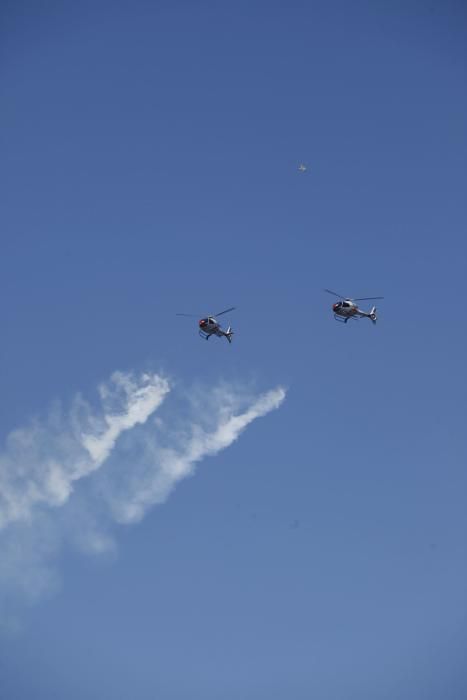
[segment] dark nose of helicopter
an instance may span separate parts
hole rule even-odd
[[[205,326],[207,322],[206,319],[201,319],[199,322],[199,327],[201,327],[201,328]]]

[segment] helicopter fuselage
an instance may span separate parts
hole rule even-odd
[[[219,324],[214,317],[207,317],[199,320],[199,328],[200,332],[204,335],[209,335],[219,332],[220,328]]]
[[[357,305],[350,301],[346,300],[337,302],[332,306],[333,312],[335,316],[339,316],[345,318],[350,318],[358,314],[359,312]]]
[[[332,309],[336,320],[347,322],[349,318],[361,318],[365,317],[370,318],[374,323],[376,320],[376,310],[374,306],[369,312],[362,311],[352,300],[344,300],[333,304]]]
[[[356,303],[358,301],[368,300],[383,299],[383,296],[373,297],[347,298],[329,289],[325,289],[326,292],[337,297],[341,300],[333,304],[332,309],[335,320],[346,323],[351,318],[356,319],[364,317],[370,319],[375,324],[377,320],[376,307],[374,306],[367,312],[360,309]]]
[[[213,335],[220,337],[225,337],[230,344],[232,341],[233,332],[230,324],[226,330],[223,329],[214,315],[201,318],[198,322],[198,328],[200,337],[207,340]],[[231,307],[216,314],[217,317],[235,310],[235,307]],[[193,317],[195,314],[177,313],[177,316]]]
[[[204,339],[208,340],[211,335],[215,335],[219,337],[225,337],[230,343],[233,334],[230,325],[226,331],[223,330],[220,325],[214,317],[207,317],[199,320],[199,335]]]

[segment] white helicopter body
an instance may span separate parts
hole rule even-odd
[[[230,344],[232,340],[233,331],[230,324],[226,330],[222,329],[220,324],[215,317],[234,310],[235,306],[230,308],[219,313],[214,316],[208,316],[200,319],[198,323],[199,329],[199,335],[204,339],[208,340],[212,335],[216,335],[218,337],[225,337]],[[189,314],[176,314],[179,316],[187,316],[192,317],[195,315]]]
[[[334,303],[332,307],[334,318],[338,321],[346,323],[349,319],[368,318],[375,324],[377,320],[376,306],[373,306],[369,311],[365,311],[359,308],[355,302],[361,300],[367,300],[382,299],[385,297],[371,297],[352,299],[344,297],[330,290],[326,289],[325,291],[335,296],[339,297],[341,301]]]

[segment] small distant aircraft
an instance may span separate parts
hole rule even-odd
[[[223,330],[214,316],[219,316],[234,310],[235,306],[211,316],[200,319],[198,323],[199,327],[199,336],[207,340],[213,335],[220,337],[225,337],[231,344],[233,332],[231,326],[228,326],[227,330]],[[191,314],[178,313],[177,316],[196,317],[195,315]]]
[[[300,163],[298,167],[298,171],[301,172],[306,172],[307,170],[307,166],[305,164],[301,163]]]
[[[323,290],[341,299],[341,301],[334,303],[332,308],[335,320],[346,323],[352,317],[355,321],[359,318],[366,317],[370,319],[375,324],[377,319],[376,308],[374,305],[369,312],[362,311],[355,302],[363,300],[371,300],[382,299],[385,297],[379,296],[375,297],[357,298],[354,299],[346,298],[328,289]]]

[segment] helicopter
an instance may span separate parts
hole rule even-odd
[[[375,325],[377,320],[376,308],[374,305],[369,312],[362,311],[355,302],[365,300],[373,300],[382,299],[385,297],[379,296],[375,297],[355,298],[353,299],[344,297],[328,289],[323,290],[341,299],[341,301],[334,303],[332,308],[335,320],[346,323],[351,318],[355,320],[359,318],[368,317]]]
[[[211,315],[200,319],[198,323],[199,327],[199,336],[208,341],[213,334],[219,337],[225,337],[231,344],[233,332],[231,326],[228,326],[227,330],[223,330],[215,316],[219,316],[234,310],[236,307],[232,307],[213,315]],[[192,317],[197,317],[193,314],[178,313],[177,316]]]

